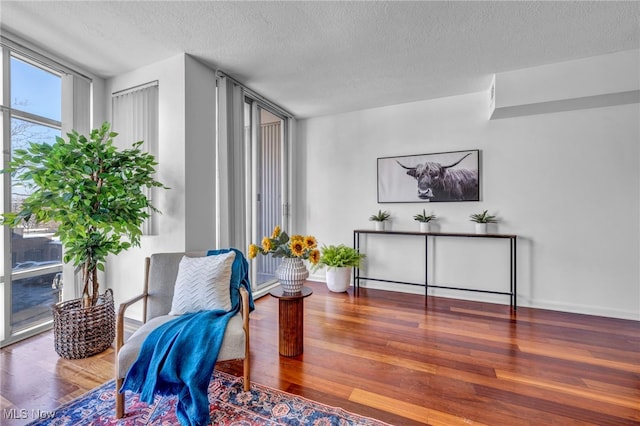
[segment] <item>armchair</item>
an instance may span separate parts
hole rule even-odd
[[[115,369],[116,389],[119,390],[130,367],[136,360],[141,347],[146,337],[157,327],[177,317],[169,314],[172,307],[172,299],[180,262],[183,256],[196,257],[206,256],[206,252],[191,252],[189,253],[161,253],[155,254],[145,259],[145,273],[143,293],[121,304],[118,312],[116,326],[115,359]],[[245,289],[240,287],[241,306],[240,311],[230,319],[226,328],[217,361],[243,359],[243,366],[244,390],[248,391],[250,387],[249,334],[249,295]],[[124,338],[124,317],[127,308],[140,300],[143,304],[143,324],[125,343]],[[116,418],[124,417],[125,406],[124,393],[116,393]]]

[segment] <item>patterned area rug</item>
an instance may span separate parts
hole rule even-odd
[[[385,423],[348,412],[340,408],[332,407],[261,385],[253,383],[249,392],[242,391],[242,379],[222,372],[214,371],[208,390],[212,423],[216,426],[283,425],[345,426],[349,425],[368,426],[390,426]],[[139,401],[137,395],[126,392],[126,416],[119,420],[115,420],[115,382],[111,381],[58,408],[53,417],[33,422],[29,426],[42,425],[68,426],[85,425],[175,425],[179,424],[175,415],[176,397],[157,396],[154,404],[150,406]]]

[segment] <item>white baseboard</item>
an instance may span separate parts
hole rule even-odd
[[[519,303],[523,306],[534,308],[543,309],[573,313],[606,317],[622,319],[640,321],[640,312],[637,312],[586,305],[561,303],[555,301],[539,300],[523,300],[521,303],[519,298]]]

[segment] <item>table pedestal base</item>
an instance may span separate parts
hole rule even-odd
[[[290,357],[300,355],[303,351],[303,304],[304,298],[288,300],[279,299],[279,351],[280,355]]]
[[[269,294],[279,299],[279,354],[283,356],[292,357],[297,356],[303,353],[304,315],[304,298],[312,294],[312,289],[304,286],[299,294],[285,294],[281,287],[278,287]]]

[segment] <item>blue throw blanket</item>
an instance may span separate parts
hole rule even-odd
[[[236,249],[210,250],[207,255],[223,254],[233,250],[236,254],[232,267],[231,286],[231,310],[227,312],[216,310],[183,315],[160,326],[148,335],[143,344],[138,357],[128,372],[120,392],[130,390],[140,394],[140,400],[149,404],[153,403],[155,394],[168,395],[179,395],[176,410],[177,417],[182,425],[206,425],[210,423],[209,406],[207,394],[208,385],[215,365],[229,319],[238,313],[241,304],[240,287],[244,286],[250,297],[250,311],[255,309],[248,276],[248,264],[243,254]]]

